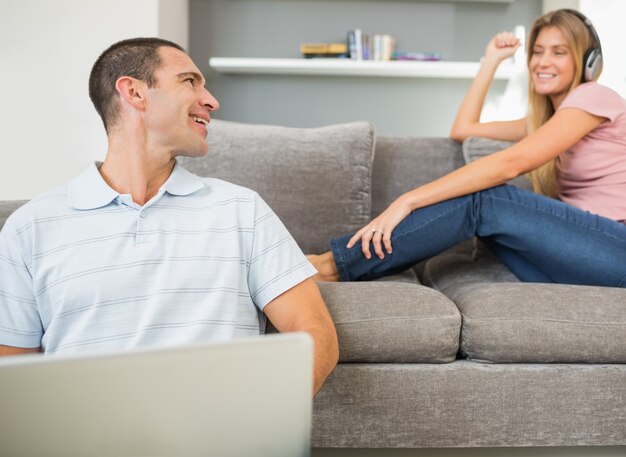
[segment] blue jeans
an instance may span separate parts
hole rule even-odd
[[[393,253],[380,260],[373,252],[370,261],[363,256],[360,241],[351,249],[346,248],[350,235],[331,240],[332,251],[342,281],[369,280],[400,272],[461,242],[475,236],[483,240],[500,260],[522,281],[534,282],[626,287],[626,225],[579,209],[565,203],[508,185],[503,185],[462,197],[446,201],[414,211],[401,222],[392,233]]]

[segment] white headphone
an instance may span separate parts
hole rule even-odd
[[[564,9],[561,11],[565,11],[578,17],[585,25],[591,34],[593,43],[585,53],[583,59],[583,63],[582,82],[593,81],[597,79],[602,68],[603,58],[600,40],[598,35],[590,20],[584,15],[578,11],[570,9]]]

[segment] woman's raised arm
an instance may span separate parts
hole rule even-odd
[[[514,54],[521,44],[518,38],[508,32],[502,32],[493,37],[488,44],[478,73],[471,85],[458,111],[450,132],[450,138],[460,142],[471,136],[481,136],[501,140],[516,141],[526,136],[526,119],[520,119],[511,121],[480,123],[480,116],[488,90],[493,80],[495,72],[502,61]]]

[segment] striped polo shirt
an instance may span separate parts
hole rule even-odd
[[[143,206],[135,204],[129,195],[121,195],[107,185],[94,164],[66,186],[37,197],[11,215],[0,234],[0,344],[18,347],[41,347],[45,353],[66,353],[217,341],[262,333],[265,326],[264,306],[279,295],[316,273],[282,223],[256,192],[217,179],[197,177],[177,163],[171,175],[154,197]]]

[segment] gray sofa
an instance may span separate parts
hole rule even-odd
[[[314,401],[313,446],[358,448],[580,446],[626,445],[626,289],[521,283],[474,238],[399,275],[372,282],[319,284],[337,327],[341,361]],[[208,158],[181,160],[187,168],[199,174],[222,178],[257,190],[274,209],[307,254],[329,250],[328,239],[357,230],[402,192],[431,180],[475,158],[501,148],[505,144],[474,138],[461,145],[443,138],[375,137],[372,125],[362,122],[309,129],[248,125],[215,120],[210,125]],[[20,202],[1,202],[0,223]],[[525,186],[524,177],[513,184]]]

